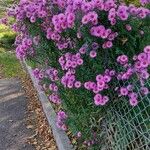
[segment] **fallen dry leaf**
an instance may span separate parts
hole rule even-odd
[[[33,125],[29,125],[25,128],[29,129],[33,129],[35,127]]]
[[[32,84],[32,81],[26,75],[26,77],[22,79],[23,88],[25,89],[25,93],[26,93],[28,100],[29,98],[28,105],[28,111],[27,128],[30,129],[34,130],[34,131],[33,135],[29,137],[27,141],[34,146],[36,150],[57,150],[56,142],[55,141],[53,137],[53,135],[46,118],[39,100],[37,94],[37,93]]]

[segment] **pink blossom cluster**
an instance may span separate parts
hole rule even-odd
[[[63,111],[60,110],[57,114],[56,123],[57,127],[65,131],[67,130],[67,126],[65,124],[66,119],[68,118],[67,114]]]
[[[71,70],[67,71],[65,75],[61,78],[61,82],[64,87],[70,88],[70,89],[75,87],[76,88],[80,88],[82,86],[81,82],[76,80],[75,71],[76,70]]]
[[[141,81],[141,85],[145,84],[143,82],[143,81],[149,78],[148,68],[150,64],[150,46],[146,46],[144,49],[144,51],[136,56],[133,57],[134,62],[135,61],[133,65],[129,63],[128,62],[128,57],[126,55],[122,55],[117,58],[117,62],[121,64],[125,69],[127,71],[119,73],[118,75],[118,79],[124,80],[128,79],[134,74],[136,74],[137,75],[139,80]]]
[[[146,86],[145,88],[145,82],[148,78],[149,80],[150,74],[148,72],[148,68],[150,65],[150,46],[146,46],[144,49],[144,51],[136,56],[133,57],[134,62],[135,61],[133,65],[129,64],[128,61],[128,57],[126,55],[122,55],[117,58],[117,62],[121,64],[125,69],[126,71],[118,74],[117,77],[120,80],[128,80],[134,76],[132,75],[136,75],[139,81],[141,86],[140,91],[142,95],[147,95],[149,94],[149,90]],[[135,93],[134,90],[136,85],[129,85],[126,87],[121,87],[119,90],[120,96],[128,96],[129,98],[130,103],[132,106],[136,106],[138,103],[138,93]]]
[[[134,66],[136,72],[139,79],[140,79],[141,83],[142,86],[144,83],[143,81],[148,79],[150,76],[150,74],[148,72],[148,68],[150,65],[150,46],[146,46],[144,49],[144,52],[139,54],[136,59]]]
[[[120,20],[124,21],[128,19],[130,15],[136,16],[141,18],[145,18],[146,16],[150,14],[150,13],[149,9],[147,9],[142,7],[138,8],[133,5],[127,6],[123,4],[124,5],[120,5],[117,9],[117,7],[115,8],[111,8],[109,11],[108,15],[108,19],[111,23],[111,25],[115,25],[117,21],[117,18],[122,19]]]
[[[58,91],[58,87],[55,83],[51,83],[49,86],[49,89],[52,91],[57,92]]]
[[[25,19],[25,18],[29,18],[29,19],[32,23],[36,22],[37,18],[42,18],[46,17],[47,13],[46,7],[45,7],[47,3],[45,0],[36,0],[28,1],[20,0],[19,5],[18,3],[18,7],[17,5],[14,10],[10,9],[10,12],[9,10],[8,15],[12,16],[16,16],[14,17],[19,21],[21,21]]]
[[[98,14],[94,11],[90,11],[92,12],[88,12],[85,16],[83,16],[82,20],[82,24],[86,24],[91,23],[94,25],[98,24]]]
[[[75,68],[82,65],[83,63],[83,59],[81,57],[80,53],[75,54],[67,53],[65,55],[60,57],[59,60],[60,66],[61,64],[62,70],[76,69]]]
[[[109,89],[109,87],[108,83],[111,82],[112,78],[115,74],[115,71],[113,70],[107,70],[106,69],[105,74],[102,75],[102,74],[97,75],[96,78],[96,83],[91,81],[85,82],[84,85],[85,89],[92,91],[96,94],[94,98],[94,101],[95,105],[104,105],[109,101],[109,97],[107,96],[103,96],[100,94],[99,93],[99,92],[103,92],[104,90]]]
[[[116,17],[117,13],[115,8],[111,8],[108,13],[108,20],[110,21],[111,25],[115,25],[116,23]]]
[[[67,0],[52,0],[52,3],[59,6],[61,8],[65,8],[66,4],[67,4]]]
[[[49,100],[55,104],[60,105],[61,104],[61,100],[58,94],[56,93],[51,93],[53,94],[49,95]]]
[[[68,48],[72,48],[72,42],[69,38],[65,38],[62,36],[61,35],[62,32],[68,29],[72,29],[74,27],[75,19],[75,14],[72,12],[68,13],[62,13],[55,15],[54,14],[51,18],[51,22],[47,23],[46,31],[46,35],[47,39],[55,41],[55,43],[59,50],[65,49]]]
[[[100,94],[96,94],[94,97],[94,101],[95,105],[99,106],[99,105],[103,106],[104,105],[109,101],[109,97],[107,96],[103,96]]]
[[[115,25],[119,21],[117,20],[126,21],[130,16],[134,16],[144,18],[150,14],[150,10],[143,7],[138,8],[133,5],[127,6],[124,4],[119,5],[115,0],[92,0],[88,2],[85,0],[54,0],[51,2],[44,0],[38,0],[28,1],[20,0],[19,4],[13,9],[9,9],[8,15],[15,17],[20,25],[20,29],[22,26],[22,21],[29,19],[31,23],[35,23],[38,19],[42,20],[41,28],[46,34],[47,39],[53,40],[58,49],[61,50],[74,47],[76,43],[72,40],[68,41],[68,39],[62,34],[65,32],[76,27],[76,23],[78,22],[78,29],[77,34],[79,38],[84,36],[80,29],[88,25],[90,27],[88,32],[93,36],[95,36],[98,38],[107,39],[107,41],[103,41],[102,46],[104,49],[113,47],[112,41],[119,35],[115,31],[111,31],[111,29],[106,29],[101,20],[101,13],[98,13],[103,11],[107,13],[108,19],[110,22],[110,27]],[[17,30],[18,26],[14,25],[15,30]],[[57,7],[58,12],[54,11]]]
[[[50,93],[48,97],[50,101],[54,103],[55,104],[60,105],[61,103],[61,99],[59,95],[59,91],[58,87],[55,82],[59,80],[58,73],[58,71],[56,69],[52,68],[44,70],[43,69],[41,70],[37,68],[36,67],[33,71],[33,74],[36,79],[38,79],[39,84],[42,84],[43,89],[42,87],[42,89],[47,92],[51,91],[50,92]],[[51,82],[50,83],[48,87],[47,89],[47,84],[43,84],[43,79],[47,79]]]
[[[46,89],[47,85],[44,84],[43,86],[45,91],[47,92],[47,91],[49,92],[50,90],[50,93],[48,97],[50,101],[54,103],[55,104],[60,105],[61,103],[61,99],[59,95],[59,90],[57,84],[56,86],[56,82],[59,80],[58,71],[54,68],[50,67],[50,68],[44,70],[43,72],[44,74],[44,78],[49,80],[50,82],[49,86],[48,84],[48,89],[47,88]]]
[[[118,73],[117,78],[119,80],[127,80],[131,78],[134,73],[134,71],[132,67],[128,67],[126,70]]]
[[[20,23],[13,23],[15,24],[11,25],[12,30],[15,32],[17,32],[21,34],[18,36],[22,35],[20,36],[25,36],[23,37],[30,35],[27,33],[27,29],[25,23],[24,25]]]
[[[111,35],[112,30],[111,32],[111,29],[107,29],[102,25],[98,25],[100,26],[95,26],[91,28],[90,33],[91,31],[91,35],[98,37],[102,37],[100,38],[105,39],[107,38],[110,33]]]
[[[50,68],[46,69],[45,73],[48,78],[52,81],[55,82],[53,81],[58,81],[59,80],[58,71],[57,69],[53,68]]]
[[[48,28],[46,32],[48,34],[46,35],[47,39],[51,39],[55,41],[59,41],[61,37],[60,34],[54,31],[53,32],[51,28]]]
[[[102,25],[98,25],[100,26],[93,26],[90,31],[91,35],[98,37],[99,37],[106,40],[103,44],[102,46],[104,48],[102,49],[111,48],[113,45],[112,41],[118,36],[118,33],[117,32],[113,33],[111,29],[107,29]]]
[[[47,69],[47,68],[45,69],[41,69],[37,68],[33,69],[33,74],[35,77],[36,78],[40,80],[42,80],[44,78],[48,78],[51,82],[55,82],[59,80],[58,71],[57,69],[50,67]],[[55,83],[53,83],[49,85],[49,89],[53,91],[58,91],[58,90]]]
[[[29,55],[33,56],[32,55],[34,54],[33,41],[31,38],[25,37],[20,40],[20,39],[19,35],[16,39],[15,43],[17,46],[16,51],[16,55],[18,59],[22,59],[27,57]]]
[[[120,90],[120,96],[124,96],[129,98],[130,105],[132,106],[136,106],[138,104],[138,100],[139,96],[138,93],[134,92],[134,86],[133,85],[129,85],[126,87],[122,87],[118,90]],[[149,93],[149,89],[146,87],[141,87],[141,89],[140,90],[142,95],[148,95]]]
[[[128,8],[129,10],[128,6],[122,5],[121,4],[118,8],[117,12],[117,16],[122,20],[127,20],[129,16]]]
[[[59,104],[57,105],[61,104],[61,100],[59,96],[58,87],[55,83],[51,83],[49,86],[49,90],[53,93],[49,95],[49,100],[55,104]]]
[[[133,16],[135,16],[139,18],[143,19],[150,15],[150,10],[146,8],[142,7],[138,7],[140,8],[133,6],[135,5],[130,5],[128,8],[129,13]]]
[[[55,83],[51,83],[49,86],[49,90],[53,93],[49,95],[49,100],[55,104],[59,104],[57,105],[61,104],[61,100],[59,96],[58,87]]]
[[[129,89],[125,88],[122,87],[120,90],[120,93],[124,95],[122,96],[128,96],[129,97],[129,101],[131,106],[136,106],[138,103],[138,94],[133,92],[129,93],[131,92],[127,90]]]
[[[76,44],[68,38],[64,39],[66,38],[62,38],[60,41],[56,41],[56,45],[59,50],[63,50],[69,48],[74,48],[74,44]]]
[[[34,47],[33,49],[34,45],[38,45],[40,41],[40,38],[38,34],[38,36],[34,36],[34,37],[29,36],[29,33],[27,33],[27,29],[26,25],[22,25],[21,27],[21,24],[13,24],[12,28],[15,32],[19,32],[20,34],[16,36],[15,43],[14,43],[16,47],[16,54],[17,58],[21,59],[21,60],[28,57],[28,56],[32,56],[32,58],[35,54]]]
[[[81,48],[79,49],[79,53],[82,55],[87,54],[89,51],[90,48],[90,53],[89,54],[91,58],[95,58],[97,54],[97,50],[101,47],[100,46],[97,42],[93,42],[91,45],[87,44],[88,43],[83,44]]]
[[[118,55],[117,62],[124,67],[122,68],[125,68],[125,71],[119,72],[117,76],[117,79],[120,80],[125,80],[130,79],[130,76],[131,78],[134,72],[134,70],[132,66],[130,66],[132,65],[128,63],[129,60],[127,56],[125,55],[120,55],[119,57]]]
[[[106,70],[105,74],[104,75],[100,74],[96,76],[96,83],[91,81],[86,82],[85,81],[84,86],[87,90],[91,90],[95,93],[97,93],[103,91],[104,89],[108,89],[109,85],[108,87],[108,84],[111,80],[113,75],[114,76],[115,75],[115,71],[113,70]]]
[[[74,13],[70,13],[66,14],[61,13],[57,15],[54,15],[52,18],[52,22],[54,26],[55,31],[59,33],[60,33],[64,30],[68,28],[72,28],[74,25],[75,17]]]
[[[35,68],[32,72],[35,78],[39,80],[42,80],[44,77],[44,72],[41,70],[37,68]]]
[[[46,38],[50,40],[52,40],[56,43],[55,44],[59,50],[61,50],[69,48],[73,48],[73,44],[75,44],[69,39],[71,38],[66,38],[62,37],[58,31],[56,31],[52,28],[48,27],[46,30]]]

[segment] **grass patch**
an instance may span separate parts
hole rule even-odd
[[[1,71],[4,76],[4,77],[8,78],[17,77],[24,76],[24,73],[21,66],[19,62],[16,58],[15,54],[9,52],[5,52],[5,50],[0,48],[0,67]]]
[[[16,33],[12,31],[9,27],[4,25],[0,25],[0,72],[4,77],[8,78],[19,77],[24,76],[24,73],[21,66],[19,61],[17,59],[14,53],[9,51],[12,51],[14,42],[15,40]]]
[[[140,6],[140,1],[138,0],[126,0],[124,1],[128,4],[133,4],[137,6]]]
[[[0,25],[0,47],[2,47],[6,49],[7,50],[11,49],[10,48],[10,46],[11,48],[14,43],[16,35],[16,33],[14,32],[8,27],[4,25]]]
[[[11,28],[5,25],[1,24],[0,27],[0,38],[2,38],[4,36],[9,34],[10,35],[14,35],[16,33],[14,32],[10,29]]]

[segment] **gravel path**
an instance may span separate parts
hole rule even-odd
[[[23,89],[22,89],[20,81],[17,79],[0,79],[0,150],[34,150],[34,148],[30,145],[26,143],[28,136],[29,138],[32,134],[32,133],[31,129],[27,129],[26,127],[27,111],[27,98],[25,97]]]

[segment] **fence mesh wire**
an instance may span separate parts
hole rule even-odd
[[[138,83],[134,81],[135,85],[140,96],[139,102],[138,106],[134,107],[130,107],[128,100],[125,98],[119,98],[118,100],[114,101],[113,105],[110,105],[106,112],[105,116],[100,126],[102,127],[103,133],[100,135],[104,135],[99,139],[103,140],[103,146],[101,146],[100,150],[150,150],[150,96],[145,96],[141,95],[139,90]],[[146,84],[150,87],[150,83],[149,80]]]

